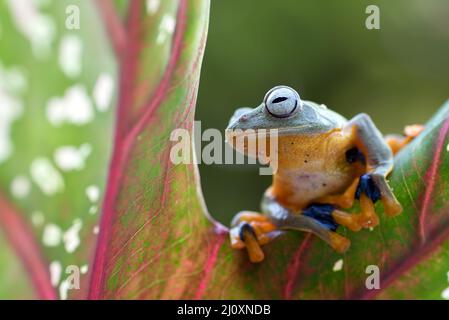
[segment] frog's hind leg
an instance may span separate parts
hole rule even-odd
[[[355,179],[353,183],[342,196],[333,196],[337,199],[343,197],[353,199],[352,205],[355,199],[359,200],[361,209],[360,213],[354,213],[350,214],[340,210],[338,208],[342,208],[338,205],[339,201],[329,203],[332,204],[337,205],[337,207],[331,214],[337,223],[346,227],[353,231],[359,231],[362,227],[367,228],[376,227],[379,223],[379,219],[377,213],[376,213],[374,204],[381,199],[381,191],[374,182],[371,176],[365,174],[360,177]],[[332,200],[331,198],[326,200]]]
[[[329,229],[318,221],[310,217],[303,215],[296,215],[288,218],[287,220],[283,221],[279,228],[282,230],[297,230],[301,231],[310,232],[314,234],[327,243],[335,250],[340,253],[346,252],[350,245],[350,240],[340,235],[333,230]]]
[[[390,147],[394,155],[395,154],[397,153],[415,138],[424,130],[424,126],[420,125],[412,125],[410,126],[406,126],[404,130],[404,135],[394,135],[396,134],[388,135],[385,138],[385,139],[387,143]]]
[[[350,246],[350,240],[342,236],[335,232],[339,224],[336,221],[333,216],[333,212],[335,212],[335,208],[333,205],[325,204],[314,204],[305,209],[300,213],[293,213],[285,208],[274,199],[270,197],[265,197],[262,207],[264,211],[270,214],[274,222],[279,230],[296,230],[310,232],[314,234],[326,242],[335,250],[340,253],[344,253]]]
[[[302,213],[295,213],[279,204],[274,198],[266,195],[262,203],[262,208],[263,214],[257,212],[247,211],[243,211],[237,214],[233,219],[231,223],[230,235],[231,245],[233,249],[241,249],[246,248],[250,261],[254,263],[261,262],[264,258],[264,253],[260,247],[268,243],[280,233],[279,231],[288,230],[296,230],[310,232],[314,234],[326,242],[335,250],[340,253],[344,253],[350,246],[350,240],[344,237],[335,232],[340,223],[347,226],[352,225],[348,221],[352,215],[343,212],[335,209],[334,205],[324,204],[315,204],[303,210]],[[355,223],[352,229],[360,229]]]
[[[348,209],[353,207],[356,198],[356,194],[358,186],[359,186],[360,178],[355,178],[353,182],[342,195],[335,195],[325,196],[317,200],[316,202],[322,204],[329,204],[337,207],[332,213],[334,219],[338,224],[348,228],[352,231],[356,232],[361,230],[362,226],[362,220],[360,214],[351,214],[338,209],[337,208],[343,209]]]
[[[332,213],[333,218],[338,224],[343,226],[349,229],[354,232],[358,232],[362,229],[361,216],[360,214],[353,214],[345,212],[341,210],[335,209]]]
[[[334,218],[335,208],[334,206],[327,204],[312,204],[312,205],[303,210],[301,215],[294,215],[287,218],[280,229],[289,229],[306,231],[311,232],[326,242],[335,250],[340,253],[346,252],[350,245],[350,240],[336,233],[336,231],[339,225]]]
[[[320,198],[316,203],[333,205],[337,208],[331,213],[335,221],[339,224],[353,231],[357,232],[363,227],[374,227],[379,223],[379,219],[375,211],[374,204],[380,197],[379,191],[373,184],[371,180],[368,176],[363,176],[360,178],[356,178],[346,191],[341,195],[333,195]],[[360,200],[361,211],[359,214],[353,213],[351,214],[338,209],[348,209],[352,207],[356,199]]]
[[[325,196],[321,198],[316,201],[317,203],[326,204],[330,204],[335,206],[339,208],[347,209],[352,208],[355,201],[355,196],[357,188],[359,184],[359,178],[355,178],[353,182],[343,194],[339,195],[331,195]]]

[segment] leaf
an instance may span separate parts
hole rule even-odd
[[[162,28],[169,28],[172,21],[176,22],[168,58],[164,61],[162,53],[152,48],[161,36],[158,29],[145,27],[156,22],[142,11],[143,2],[131,2],[128,20],[128,44],[123,55],[116,138],[106,194],[90,294],[90,298],[149,298],[152,284],[161,281],[179,264],[190,263],[187,258],[195,249],[197,242],[189,235],[196,232],[194,226],[203,219],[197,197],[192,165],[174,166],[170,160],[171,143],[169,138],[173,130],[182,128],[190,130],[192,126],[201,65],[207,33],[209,6],[209,0],[180,1],[164,1],[164,15],[158,18]],[[166,255],[173,255],[173,264],[169,267],[163,261]],[[175,229],[169,230],[159,229],[167,222]],[[178,272],[191,272],[187,265]],[[180,285],[174,276],[172,285]],[[175,292],[166,291],[167,298]],[[150,286],[145,290],[139,285]],[[155,56],[155,62],[147,58]],[[159,69],[164,71],[159,76]]]
[[[447,195],[444,180],[447,173],[446,146],[449,103],[428,123],[426,131],[398,155],[391,182],[405,210],[403,214],[393,219],[382,218],[382,225],[370,232],[350,233],[343,231],[354,243],[346,256],[341,256],[331,250],[327,245],[308,234],[291,232],[284,235],[265,247],[266,261],[256,265],[249,263],[245,251],[231,251],[225,228],[206,215],[195,165],[174,165],[168,159],[172,144],[167,141],[171,131],[177,128],[186,128],[192,133],[194,93],[198,70],[193,67],[205,40],[193,40],[179,34],[196,34],[194,31],[183,33],[178,24],[173,47],[178,39],[184,43],[178,47],[192,49],[181,53],[178,60],[173,58],[174,50],[169,61],[174,61],[172,74],[161,77],[169,82],[170,91],[156,89],[156,93],[137,117],[142,119],[150,112],[149,121],[142,121],[139,130],[127,129],[132,122],[125,115],[122,121],[124,136],[130,140],[116,140],[114,160],[111,167],[109,184],[99,246],[92,285],[91,298],[122,299],[286,299],[399,298],[441,298],[441,293],[448,285],[446,277],[447,254],[445,250],[447,227]],[[377,265],[381,271],[381,290],[368,291],[365,286],[367,265]],[[204,30],[204,16],[196,26],[189,18],[186,23],[187,30]],[[182,21],[183,5],[192,3],[181,1],[177,19]],[[187,11],[202,7],[198,0],[191,6],[187,5]],[[341,270],[334,269],[335,264],[341,264]],[[193,19],[195,14],[186,15]]]
[[[94,3],[89,1],[9,1],[0,2],[1,39],[0,44],[0,163],[0,236],[0,298],[43,298],[52,299],[69,294],[72,298],[86,296],[88,275],[81,273],[81,290],[66,291],[64,283],[67,277],[66,267],[74,264],[85,271],[95,248],[96,237],[95,230],[98,220],[101,196],[106,181],[107,165],[112,146],[113,106],[114,91],[103,93],[110,102],[100,106],[96,102],[94,90],[98,80],[107,86],[115,80],[115,61]],[[81,13],[80,30],[67,30],[65,9],[70,5],[77,5]],[[52,265],[55,288],[51,284],[50,265]],[[72,103],[70,111],[63,112],[68,103]],[[86,193],[90,189],[90,199]]]

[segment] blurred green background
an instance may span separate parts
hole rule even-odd
[[[402,132],[404,125],[425,122],[449,96],[449,2],[445,0],[357,1],[310,1],[288,0],[269,1],[251,0],[212,0],[209,36],[203,67],[196,118],[202,121],[202,129],[217,128],[224,130],[235,108],[242,106],[254,107],[259,104],[267,90],[276,85],[285,84],[297,89],[303,99],[319,102],[349,118],[361,112],[369,113],[383,133]],[[228,223],[234,214],[244,209],[257,211],[262,194],[269,185],[272,177],[258,175],[258,165],[201,165],[202,185],[209,210],[213,216],[224,223]],[[368,30],[365,26],[366,17],[365,8],[373,3],[380,8],[380,30]]]

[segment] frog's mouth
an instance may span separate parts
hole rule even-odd
[[[243,130],[235,129],[226,129],[225,133],[226,137],[226,143],[230,145],[234,149],[240,153],[253,158],[264,159],[272,152],[277,152],[278,138],[278,130],[254,129]]]
[[[225,136],[226,140],[224,140],[228,143],[232,142],[232,140],[240,138],[257,139],[258,134],[258,130],[250,129],[246,130],[236,129],[226,129],[225,132]]]
[[[230,129],[225,129],[225,142],[229,145],[234,149],[243,154],[248,155],[248,146],[251,144],[257,144],[257,139],[258,137],[257,130],[252,130]]]
[[[249,139],[268,138],[275,137],[292,134],[301,134],[301,132],[307,133],[316,128],[314,125],[306,124],[306,125],[284,128],[260,129],[238,129],[228,128],[225,130],[225,134],[226,142],[228,143],[235,139],[241,139],[245,138]]]

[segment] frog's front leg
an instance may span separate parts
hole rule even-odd
[[[381,134],[374,124],[369,116],[365,114],[361,114],[350,120],[344,130],[353,136],[355,145],[366,156],[367,174],[361,177],[356,193],[356,198],[361,200],[362,214],[365,226],[371,224],[374,226],[378,220],[373,205],[377,200],[381,200],[384,206],[386,214],[393,216],[402,212],[402,208],[388,184],[387,177],[393,169],[393,153]]]
[[[268,243],[274,236],[274,234],[269,234],[278,229],[274,222],[267,216],[256,212],[248,211],[242,211],[235,216],[232,221],[230,233],[231,245],[233,249],[241,249],[246,248],[251,262],[255,263],[260,262],[264,259],[264,254],[260,246]]]
[[[332,248],[338,252],[343,253],[349,248],[350,244],[349,240],[335,232],[338,225],[339,220],[337,216],[343,219],[351,215],[336,210],[334,206],[325,204],[318,204],[312,205],[305,209],[300,213],[294,213],[290,210],[284,207],[271,196],[265,195],[262,205],[262,210],[264,214],[246,211],[241,212],[235,216],[231,224],[230,236],[231,240],[231,244],[234,249],[241,249],[246,248],[251,262],[261,262],[264,258],[264,254],[260,246],[265,245],[280,233],[275,231],[290,230],[296,230],[310,232],[314,234],[329,244]]]

